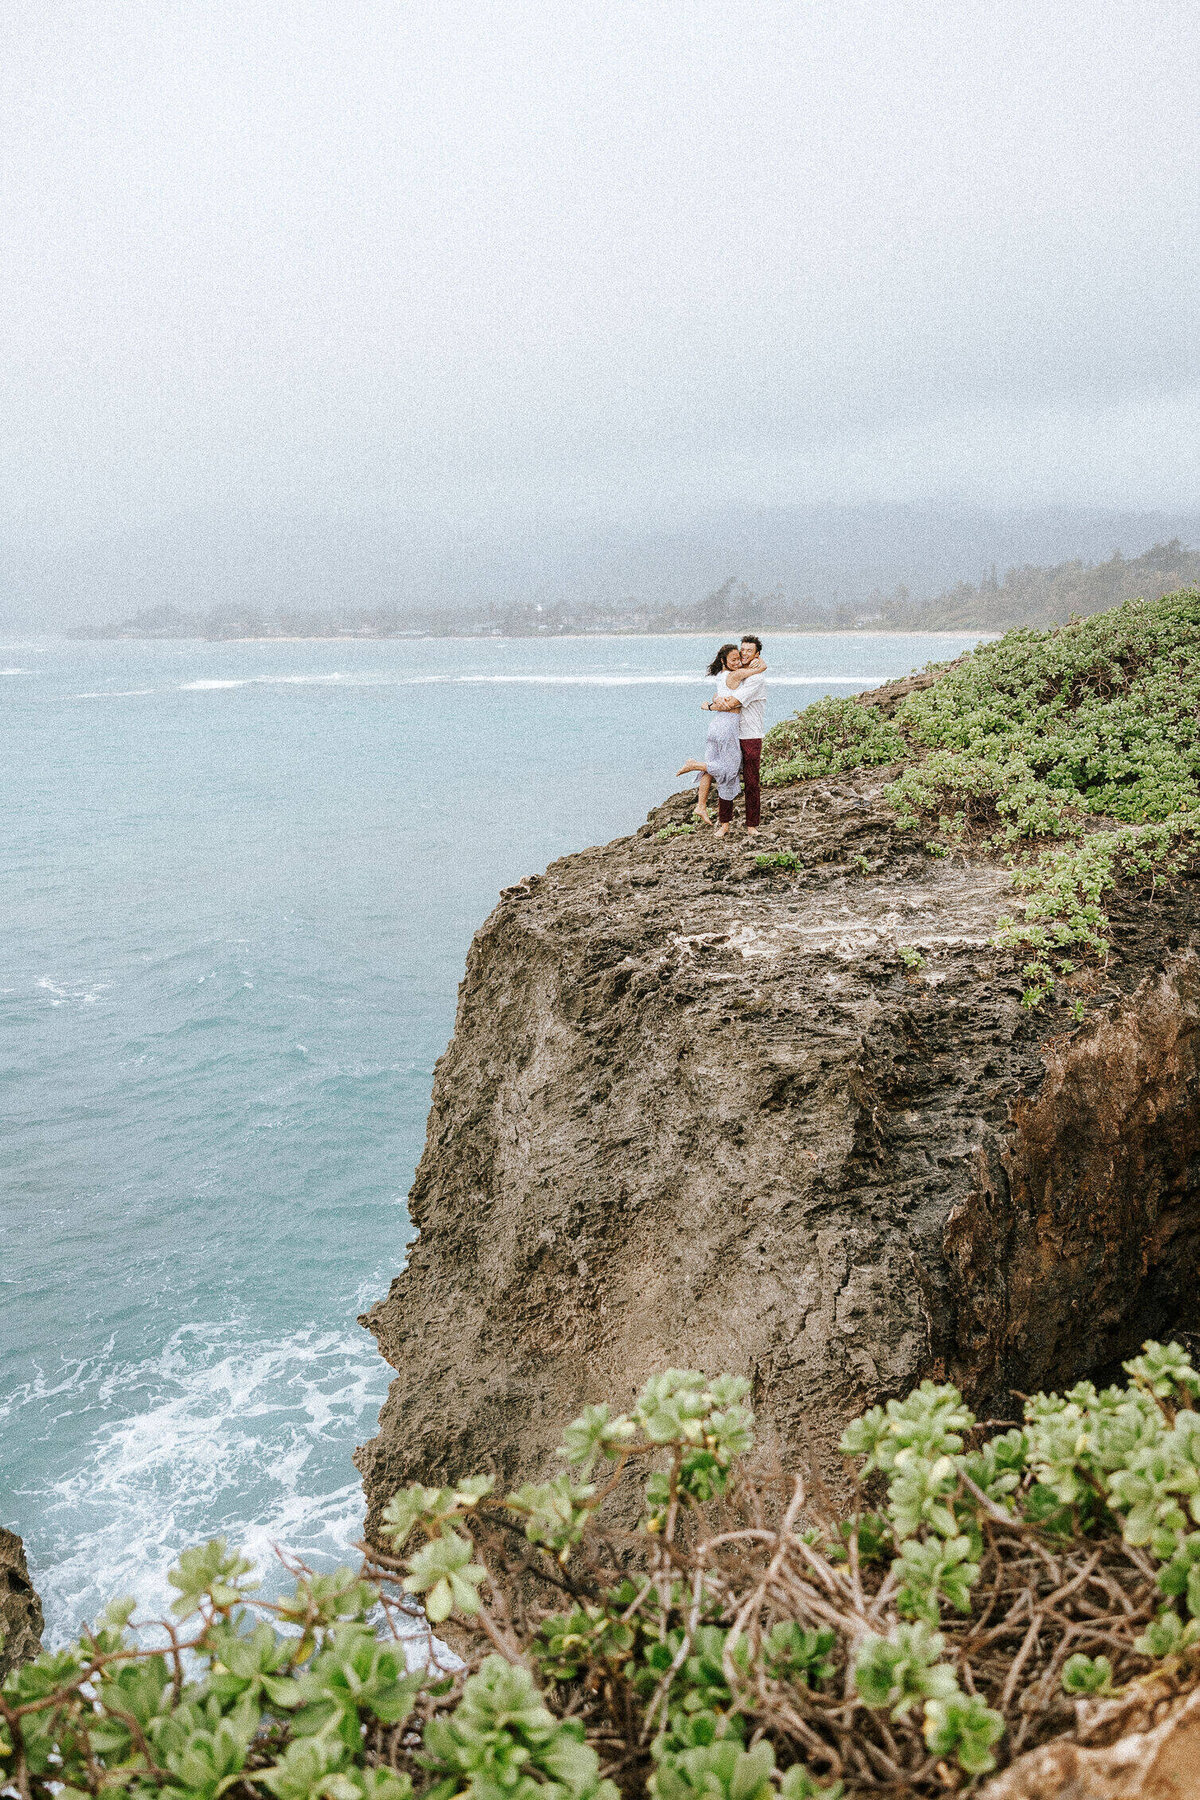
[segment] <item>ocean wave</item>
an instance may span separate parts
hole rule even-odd
[[[0,676],[18,676],[33,673],[30,670],[16,667],[10,668],[0,668]]]
[[[366,1435],[385,1392],[388,1372],[369,1337],[310,1326],[274,1339],[249,1336],[242,1320],[180,1326],[157,1356],[121,1366],[102,1355],[37,1379],[8,1397],[5,1412],[33,1404],[61,1420],[65,1412],[97,1416],[85,1454],[37,1495],[39,1527],[27,1538],[52,1642],[60,1642],[116,1594],[133,1593],[143,1616],[161,1616],[171,1596],[165,1573],[183,1548],[214,1535],[223,1535],[258,1560],[268,1593],[283,1579],[275,1548],[324,1568],[346,1559],[363,1523],[363,1493],[348,1458],[351,1448]]]
[[[94,1005],[101,995],[109,990],[113,984],[109,982],[93,982],[74,980],[59,981],[49,977],[44,977],[37,980],[36,987],[49,996],[49,1004],[56,1007],[64,1005]]]
[[[68,696],[72,700],[119,698],[124,697],[139,697],[152,694],[161,690],[151,688],[132,690],[109,690],[91,691]]]
[[[198,679],[181,685],[178,691],[186,692],[236,688],[259,685],[324,685],[336,683],[358,686],[394,683],[399,678],[385,675],[377,677],[357,675],[349,676],[338,671],[316,674],[269,674],[238,678],[216,679]]]
[[[704,673],[666,671],[662,672],[617,673],[595,672],[573,673],[540,672],[445,674],[438,673],[359,675],[332,674],[314,675],[279,675],[221,679],[199,679],[182,684],[176,691],[189,692],[228,690],[257,686],[297,686],[338,684],[349,688],[442,685],[519,685],[613,687],[708,685],[713,679]],[[768,679],[770,687],[878,686],[891,677],[857,672],[807,675],[770,674]],[[75,698],[104,697],[97,695],[82,695]]]
[[[714,678],[707,675],[688,672],[665,672],[661,673],[615,674],[603,673],[563,674],[526,673],[516,674],[478,674],[427,678],[457,684],[505,684],[510,683],[554,685],[616,686],[669,685],[689,685],[708,686]],[[880,685],[889,677],[853,673],[849,674],[821,674],[809,676],[768,675],[769,687],[849,685]]]
[[[612,688],[670,686],[707,687],[713,678],[693,671],[568,673],[523,671],[519,673],[347,673],[262,675],[233,678],[198,678],[169,689],[157,688],[89,691],[68,696],[75,701],[138,697],[167,692],[192,693],[229,691],[255,687],[337,686],[352,689],[379,687],[402,688],[433,686],[487,686],[498,685]],[[851,687],[869,689],[893,678],[873,673],[852,672],[805,675],[769,674],[768,681],[772,689]]]

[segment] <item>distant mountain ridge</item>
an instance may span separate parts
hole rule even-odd
[[[1156,599],[1177,589],[1200,585],[1200,550],[1190,550],[1176,537],[1128,560],[1119,550],[1104,562],[1088,564],[1077,558],[1050,566],[1025,565],[1008,569],[1001,580],[992,572],[975,585],[964,581],[928,599],[914,599],[902,583],[887,595],[876,590],[863,602],[836,601],[822,606],[811,595],[794,601],[780,589],[758,595],[736,576],[691,605],[656,605],[630,599],[613,605],[586,601],[513,604],[463,611],[415,606],[346,607],[337,612],[227,604],[201,613],[169,605],[147,608],[116,624],[76,628],[71,636],[132,639],[196,638],[222,640],[253,637],[554,636],[601,632],[655,633],[748,628],[781,629],[1006,630],[1016,626],[1047,626],[1101,611],[1130,598]]]

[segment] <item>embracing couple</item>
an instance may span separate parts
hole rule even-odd
[[[699,790],[697,816],[707,823],[712,823],[707,804],[714,781],[718,792],[718,837],[728,833],[740,784],[744,784],[747,833],[757,833],[760,821],[760,770],[766,686],[761,640],[748,634],[737,644],[722,645],[707,672],[717,678],[714,696],[703,708],[714,715],[708,729],[704,760],[688,760],[677,773],[695,772]]]

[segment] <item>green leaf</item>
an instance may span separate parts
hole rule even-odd
[[[150,1736],[158,1758],[191,1800],[214,1800],[242,1774],[248,1750],[260,1722],[258,1709],[242,1707],[234,1714],[219,1718],[209,1727],[196,1721],[196,1711],[180,1708],[173,1719],[161,1723]]]
[[[959,1484],[959,1469],[955,1458],[949,1455],[931,1455],[906,1448],[897,1453],[888,1493],[888,1511],[896,1538],[902,1540],[928,1530],[948,1539],[958,1536],[958,1520],[952,1502]]]
[[[884,1638],[868,1633],[861,1641],[854,1665],[855,1688],[865,1705],[874,1708],[889,1708],[893,1720],[903,1719],[919,1701],[953,1697],[959,1690],[953,1670],[941,1662],[946,1640],[923,1621],[896,1627]]]
[[[957,1693],[929,1700],[924,1707],[924,1734],[931,1753],[938,1756],[955,1755],[961,1767],[970,1775],[986,1774],[997,1765],[992,1749],[1005,1730],[1003,1716],[990,1708],[977,1696],[970,1697]]]
[[[1175,1341],[1165,1346],[1151,1341],[1145,1344],[1141,1355],[1123,1363],[1124,1369],[1157,1398],[1194,1400],[1200,1396],[1200,1377],[1186,1352]]]
[[[1163,1658],[1178,1653],[1195,1642],[1200,1634],[1200,1626],[1194,1618],[1185,1624],[1176,1612],[1164,1608],[1134,1642],[1134,1648],[1139,1654],[1156,1658]]]
[[[774,1800],[775,1758],[771,1744],[764,1739],[748,1751],[729,1738],[709,1745],[666,1755],[658,1763],[647,1787],[656,1800],[697,1800],[700,1795],[713,1800]]]
[[[557,1453],[575,1467],[590,1470],[597,1454],[601,1452],[614,1459],[634,1437],[636,1428],[628,1415],[613,1415],[607,1403],[589,1407],[564,1430],[562,1446]]]
[[[219,1537],[183,1552],[177,1565],[168,1571],[168,1580],[179,1592],[179,1598],[172,1603],[171,1612],[180,1618],[187,1618],[200,1609],[206,1599],[216,1611],[230,1611],[246,1594],[259,1586],[259,1582],[247,1580],[254,1570],[253,1562],[227,1548],[226,1540]]]
[[[453,1486],[436,1489],[414,1484],[394,1495],[385,1509],[381,1529],[397,1549],[403,1546],[418,1523],[430,1538],[440,1536],[451,1520],[475,1509],[479,1501],[493,1491],[496,1479],[488,1474],[467,1478]]]
[[[487,1576],[486,1567],[471,1561],[473,1545],[451,1530],[445,1535],[430,1542],[406,1562],[409,1573],[403,1583],[405,1590],[415,1595],[424,1595],[426,1616],[434,1623],[441,1623],[455,1609],[469,1616],[477,1614],[480,1608],[478,1589]]]
[[[803,1764],[796,1763],[784,1772],[780,1781],[781,1800],[840,1800],[844,1792],[844,1785],[840,1780],[829,1786],[820,1786]]]
[[[809,1687],[818,1687],[833,1675],[835,1667],[832,1656],[836,1643],[836,1633],[830,1628],[806,1629],[793,1619],[775,1624],[765,1636],[762,1647],[764,1667],[772,1679],[791,1681]]]
[[[1158,1585],[1164,1593],[1172,1597],[1184,1597],[1189,1613],[1193,1618],[1200,1617],[1200,1532],[1193,1532],[1184,1536],[1175,1537],[1172,1542],[1172,1553],[1158,1573]]]
[[[377,1638],[367,1626],[353,1622],[339,1626],[327,1648],[314,1658],[295,1684],[307,1708],[312,1708],[311,1721],[320,1728],[332,1709],[357,1727],[358,1715],[367,1713],[387,1724],[403,1723],[409,1716],[422,1679],[420,1672],[409,1673],[401,1647]],[[293,1727],[301,1732],[307,1722],[301,1715]],[[347,1735],[356,1742],[356,1731]]]
[[[979,1578],[980,1564],[972,1558],[970,1538],[959,1535],[946,1540],[934,1538],[922,1541],[909,1540],[902,1543],[894,1568],[902,1581],[897,1596],[897,1610],[906,1617],[926,1619],[931,1626],[939,1624],[941,1600],[945,1599],[959,1612],[965,1614],[971,1611],[970,1590]]]
[[[352,1777],[362,1800],[411,1800],[412,1790],[411,1778],[406,1774],[397,1774],[389,1769],[369,1767],[353,1771]]]
[[[256,1698],[264,1689],[266,1679],[276,1676],[290,1665],[294,1646],[263,1621],[247,1634],[232,1623],[219,1625],[210,1633],[209,1650],[213,1660],[206,1691],[216,1694],[224,1704],[231,1704],[247,1692]]]
[[[256,1776],[278,1800],[361,1800],[363,1789],[345,1774],[349,1759],[347,1748],[339,1739],[320,1736],[308,1736],[290,1742],[277,1762]],[[373,1800],[382,1800],[382,1796],[373,1796]]]
[[[343,1619],[363,1619],[379,1599],[375,1589],[345,1565],[329,1573],[301,1575],[292,1594],[283,1597],[279,1603],[279,1617],[311,1631],[328,1628]]]
[[[564,1562],[571,1547],[579,1541],[590,1517],[596,1490],[594,1485],[574,1483],[565,1473],[544,1484],[526,1484],[505,1498],[506,1508],[524,1517],[526,1538],[532,1543],[542,1545],[559,1553]]]
[[[1063,1668],[1061,1678],[1063,1690],[1069,1694],[1096,1694],[1111,1692],[1113,1671],[1110,1659],[1102,1655],[1092,1658],[1080,1652],[1068,1658]]]
[[[542,1622],[535,1640],[534,1653],[541,1671],[551,1679],[566,1681],[574,1680],[594,1661],[611,1664],[626,1661],[637,1639],[636,1627],[615,1615],[611,1596],[606,1607],[590,1606],[578,1607],[568,1614],[553,1615]]]
[[[433,1513],[440,1495],[449,1491],[430,1488],[416,1483],[394,1494],[386,1506],[381,1523],[382,1534],[389,1539],[396,1550],[402,1547],[419,1521]]]
[[[111,1601],[101,1614],[99,1622],[102,1626],[122,1632],[128,1627],[136,1608],[137,1603],[134,1596],[122,1596]]]
[[[577,1721],[558,1721],[546,1707],[528,1671],[491,1655],[464,1685],[463,1696],[451,1717],[433,1718],[424,1730],[424,1751],[419,1760],[438,1779],[425,1797],[463,1795],[479,1800],[498,1800],[502,1794],[513,1800],[534,1800],[551,1783],[563,1790],[552,1800],[620,1800],[614,1782],[599,1780],[597,1753],[582,1741],[582,1728]]]

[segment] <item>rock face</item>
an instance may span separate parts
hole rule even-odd
[[[1115,897],[1110,968],[1063,983],[1048,1014],[1023,1009],[1021,974],[987,942],[1008,901],[1005,872],[991,862],[929,856],[880,801],[888,771],[871,771],[770,794],[761,839],[718,843],[706,832],[658,841],[659,830],[689,817],[690,797],[675,796],[636,835],[565,859],[505,894],[470,949],[453,1042],[437,1067],[427,1142],[409,1204],[420,1231],[408,1268],[364,1319],[397,1372],[374,1440],[358,1453],[372,1515],[400,1483],[495,1469],[503,1481],[539,1474],[564,1422],[588,1401],[626,1402],[649,1373],[669,1364],[748,1373],[768,1443],[837,1477],[836,1440],[847,1417],[931,1374],[953,1376],[990,1416],[1010,1416],[1011,1393],[1104,1370],[1148,1336],[1200,1325],[1200,900],[1192,885]],[[758,870],[756,852],[792,851],[796,869]]]
[[[34,1657],[40,1651],[43,1618],[40,1601],[30,1581],[22,1541],[16,1534],[0,1527],[0,1679],[7,1675],[11,1668]]]
[[[1060,1738],[1018,1759],[1005,1773],[983,1787],[980,1800],[1200,1800],[1200,1687],[1173,1694],[1169,1677],[1156,1675],[1133,1683],[1127,1693],[1112,1701],[1079,1704],[1080,1730],[1072,1739]]]

